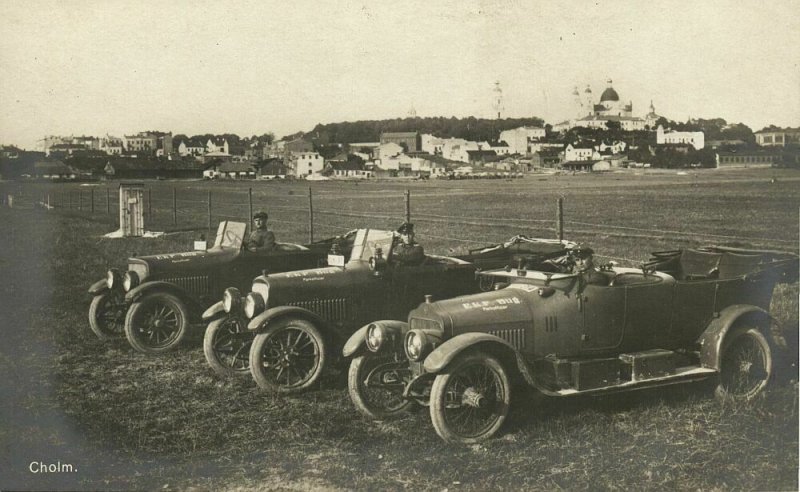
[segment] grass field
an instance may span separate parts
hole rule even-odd
[[[0,295],[2,422],[0,426],[0,489],[305,489],[309,488],[479,490],[495,489],[570,490],[794,490],[798,489],[797,284],[776,287],[771,311],[783,324],[792,349],[780,357],[776,382],[765,396],[750,403],[722,403],[712,398],[707,384],[637,392],[602,398],[547,399],[529,392],[516,392],[510,419],[500,437],[482,445],[462,448],[444,445],[434,433],[426,410],[396,422],[374,423],[358,418],[347,396],[345,372],[333,371],[311,392],[291,399],[258,391],[253,381],[222,381],[205,364],[197,337],[178,352],[154,359],[132,351],[125,342],[101,343],[87,328],[88,286],[130,255],[183,250],[206,228],[208,191],[212,190],[213,220],[248,216],[247,191],[252,186],[255,208],[267,208],[280,240],[304,242],[308,235],[308,183],[152,182],[153,210],[147,229],[176,231],[156,239],[105,239],[101,236],[117,227],[101,205],[94,211],[25,209],[36,197],[87,188],[76,185],[27,185],[15,202],[22,208],[1,210]],[[556,198],[564,196],[565,237],[589,243],[598,254],[634,266],[654,250],[713,243],[797,251],[800,202],[800,174],[786,171],[756,170],[688,174],[662,173],[527,177],[511,181],[313,183],[316,237],[320,238],[358,226],[397,227],[404,214],[403,191],[411,191],[412,220],[427,251],[441,253],[501,241],[514,234],[554,237]],[[28,470],[31,462],[73,464],[74,473],[34,474]],[[172,226],[172,187],[178,187],[180,224]],[[4,192],[19,192],[19,185],[3,183]],[[105,185],[98,185],[96,195],[105,198]]]

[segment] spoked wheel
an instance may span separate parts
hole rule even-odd
[[[249,356],[251,372],[255,381],[261,388],[283,393],[297,393],[313,385],[320,377],[325,366],[326,356],[326,349],[324,340],[318,329],[311,323],[305,320],[290,318],[276,321],[274,326],[256,336],[251,347]]]
[[[130,344],[138,351],[151,354],[157,354],[172,350],[178,346],[185,337],[188,330],[188,311],[183,302],[174,295],[165,293],[149,294],[132,305],[128,311],[125,321],[125,333]]]
[[[209,324],[205,333],[203,346],[206,359],[211,367],[217,374],[228,377],[233,376],[241,376],[249,374],[249,354],[254,335],[248,331],[246,321],[240,317],[230,315],[214,321]]]
[[[765,336],[755,327],[742,327],[728,334],[723,342],[720,364],[720,377],[716,392],[717,396],[724,398],[751,399],[762,391],[767,385],[772,372],[772,356],[769,343]]]
[[[435,429],[441,438],[451,443],[474,444],[490,438],[499,430],[506,418],[510,402],[510,383],[505,371],[499,361],[492,356],[482,353],[465,355],[456,360],[446,373],[438,375],[434,381],[431,392],[430,414]]]
[[[400,416],[415,406],[414,402],[403,398],[403,392],[406,385],[411,380],[411,373],[407,361],[395,361],[392,355],[366,355],[354,358],[350,365],[348,375],[348,388],[350,397],[356,407],[363,415],[376,420],[386,419]]]
[[[91,329],[100,339],[105,340],[122,337],[125,333],[124,329],[125,313],[127,307],[125,302],[123,293],[118,291],[109,290],[94,297],[90,305],[89,312],[89,320]]]

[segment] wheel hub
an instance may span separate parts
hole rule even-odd
[[[469,406],[475,408],[485,408],[487,405],[487,401],[485,397],[482,392],[477,391],[474,387],[468,387],[462,395],[462,405]]]

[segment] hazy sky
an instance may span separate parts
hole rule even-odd
[[[652,98],[658,113],[681,122],[689,117],[720,117],[758,129],[766,125],[796,126],[800,125],[800,0],[651,2],[633,1],[443,1],[341,2],[149,1],[108,0],[49,2],[0,0],[0,143],[32,147],[46,134],[124,135],[151,129],[191,134],[233,132],[243,136],[273,131],[278,136],[312,128],[317,123],[403,117],[413,108],[419,116],[490,116],[493,84],[499,80],[504,94],[504,116],[539,116],[553,124],[573,116],[572,89],[590,84],[597,98],[610,77],[622,100],[633,102],[635,115],[643,115]]]

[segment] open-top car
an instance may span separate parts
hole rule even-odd
[[[175,348],[185,337],[191,323],[198,321],[203,310],[216,301],[227,287],[234,286],[247,289],[253,277],[265,271],[284,271],[302,269],[323,265],[333,245],[347,252],[352,246],[353,233],[304,245],[279,242],[274,250],[252,252],[246,248],[244,242],[247,225],[239,222],[225,221],[219,224],[214,244],[210,249],[204,250],[129,258],[126,273],[115,269],[108,270],[106,277],[91,286],[89,293],[94,296],[89,309],[89,325],[97,336],[104,339],[125,335],[133,348],[146,353],[159,353]]]
[[[513,381],[532,386],[545,395],[556,397],[613,392],[718,377],[717,395],[750,399],[765,387],[772,372],[773,348],[780,332],[768,311],[775,283],[797,281],[798,257],[791,253],[710,247],[654,253],[652,260],[639,269],[618,267],[612,264],[594,267],[590,250],[574,249],[560,264],[560,273],[511,268],[479,273],[494,278],[497,290],[434,302],[427,302],[410,312],[407,323],[394,320],[375,321],[361,328],[347,341],[342,354],[352,358],[348,381],[351,398],[360,413],[375,419],[393,417],[416,405],[428,406],[435,430],[446,442],[476,443],[495,435],[507,416]]]
[[[496,267],[512,262],[516,265],[535,265],[560,256],[575,244],[565,241],[532,239],[518,236],[503,244],[472,250],[466,255],[454,257],[421,254],[411,259],[396,255],[395,249],[401,249],[398,232],[362,228],[356,232],[351,255],[346,262],[344,255],[331,255],[328,267],[258,276],[253,282],[251,290],[245,297],[237,288],[227,289],[222,300],[207,310],[202,317],[209,322],[204,341],[204,352],[211,367],[221,375],[241,375],[250,372],[260,387],[281,392],[299,392],[317,381],[331,357],[337,357],[344,342],[359,326],[378,317],[401,320],[429,294],[443,298],[479,292],[482,284],[475,274],[479,266]],[[483,282],[484,288],[491,287],[491,282]]]

